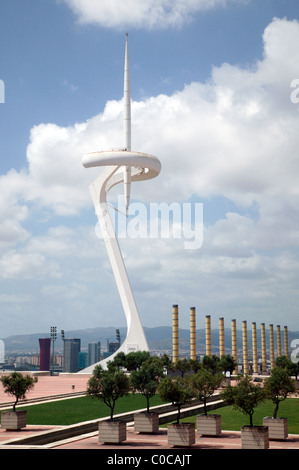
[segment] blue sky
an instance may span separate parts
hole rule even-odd
[[[186,250],[182,240],[121,240],[129,275],[144,326],[171,325],[171,304],[180,304],[180,327],[189,328],[189,306],[197,307],[197,327],[204,327],[204,315],[212,315],[212,326],[218,327],[218,318],[223,316],[228,327],[232,318],[236,318],[240,328],[243,320],[287,325],[292,330],[298,330],[299,219],[298,214],[298,147],[299,104],[291,100],[291,82],[299,77],[299,6],[297,0],[217,0],[155,1],[11,0],[0,4],[0,79],[5,83],[5,102],[0,104],[0,148],[1,162],[0,191],[0,338],[15,334],[47,332],[53,324],[66,331],[101,326],[125,326],[125,319],[105,248],[95,232],[96,219],[89,195],[88,185],[97,173],[82,168],[81,157],[87,151],[113,148],[122,141],[122,106],[125,33],[129,32],[129,46],[132,104],[132,148],[158,156],[163,166],[159,178],[132,188],[133,200],[143,202],[202,202],[204,209],[204,242],[199,250]]]

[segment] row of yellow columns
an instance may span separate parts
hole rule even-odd
[[[173,363],[179,359],[179,318],[178,305],[173,305]],[[195,307],[190,307],[190,358],[196,360],[196,311]],[[247,326],[247,321],[242,321],[243,370],[244,374],[249,373],[248,359]],[[256,332],[256,323],[252,321],[252,342],[253,364],[253,373],[258,373],[257,337]],[[206,315],[205,320],[205,325],[206,355],[211,356],[211,319],[210,315]],[[265,323],[261,323],[261,336],[262,358],[262,371],[265,372],[267,367]],[[225,355],[225,346],[224,319],[222,316],[219,320],[219,350],[220,358]],[[237,363],[237,338],[236,321],[234,318],[231,322],[232,352],[232,356]],[[270,342],[270,360],[271,370],[275,365],[274,340],[274,331],[273,324],[269,324]],[[277,325],[277,355],[279,358],[282,354],[280,325]],[[288,358],[288,331],[286,325],[284,328],[284,336],[285,354]],[[235,373],[238,372],[236,367]]]
[[[247,339],[247,322],[243,320],[242,325],[243,339],[243,361],[244,373],[248,373],[248,362]],[[254,321],[252,324],[252,342],[253,364],[253,373],[258,373],[257,345],[256,330],[256,324]],[[265,323],[261,323],[261,337],[262,359],[262,371],[265,372],[267,371],[267,364],[266,341]],[[272,323],[269,326],[270,356],[270,367],[272,370],[275,366],[275,357],[274,334],[274,328]],[[281,339],[281,334],[280,325],[277,325],[276,329],[277,337],[277,357],[280,357],[282,354]],[[288,331],[287,326],[284,326],[284,343],[285,349],[284,353],[287,358],[288,356]]]

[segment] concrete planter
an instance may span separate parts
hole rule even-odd
[[[8,430],[18,430],[22,428],[26,427],[27,411],[3,411],[1,414],[1,428],[4,428]]]
[[[195,442],[195,425],[192,423],[170,423],[167,429],[168,441],[168,445],[176,447],[191,447]]]
[[[241,439],[242,449],[269,449],[269,438],[268,427],[264,426],[255,426],[251,427],[249,426],[245,426],[241,428]]]
[[[114,421],[109,420],[105,421],[99,421],[98,431],[99,429],[98,438],[99,442],[106,444],[118,444],[126,440],[127,431],[126,428],[126,422],[122,421]]]
[[[138,413],[134,414],[134,431],[141,433],[157,433],[159,429],[159,416],[157,413],[149,412],[141,412],[143,413]]]
[[[268,427],[269,437],[270,440],[283,440],[287,439],[288,435],[288,423],[287,418],[281,418],[265,417],[263,420],[263,425]]]
[[[221,434],[221,415],[214,414],[210,414],[206,415],[202,414],[197,416],[197,434],[203,436],[217,436]]]

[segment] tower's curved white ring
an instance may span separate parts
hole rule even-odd
[[[139,181],[153,178],[157,176],[161,169],[161,164],[158,158],[154,156],[140,152],[120,150],[113,150],[109,151],[105,151],[93,152],[85,154],[82,159],[83,166],[86,168],[101,166],[126,166],[142,170],[132,173],[131,181]]]

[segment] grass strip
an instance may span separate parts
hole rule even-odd
[[[27,424],[54,425],[68,425],[109,416],[110,410],[101,400],[87,396],[45,403],[30,406],[18,407],[18,409],[27,409]],[[210,414],[221,414],[221,426],[223,430],[232,430],[239,431],[242,426],[249,424],[248,416],[230,406],[227,406],[211,411]],[[299,434],[299,400],[295,398],[288,398],[280,404],[278,416],[288,418],[288,432],[291,434]],[[115,414],[146,408],[146,402],[144,397],[138,394],[134,394],[119,399],[116,404],[115,410]],[[269,400],[257,406],[253,418],[254,425],[262,425],[263,418],[267,416],[272,416],[273,410],[273,402]],[[151,406],[164,404],[158,395],[157,395],[151,399]],[[196,415],[181,420],[181,422],[194,422],[196,426]]]
[[[110,409],[99,399],[87,396],[50,402],[28,406],[17,407],[18,410],[27,409],[27,424],[42,425],[68,425],[100,418],[110,415]],[[146,400],[141,394],[135,394],[120,398],[116,403],[114,414],[124,413],[124,412],[146,408]],[[156,396],[151,399],[150,406],[155,406],[163,403],[157,394]]]
[[[236,410],[231,406],[227,406],[211,411],[210,414],[221,414],[221,426],[223,430],[240,431],[241,427],[245,425],[249,425],[249,417],[240,411]],[[278,417],[284,417],[288,419],[288,432],[291,434],[299,434],[299,400],[294,398],[289,398],[280,403]],[[268,400],[263,403],[258,405],[255,410],[253,417],[253,423],[255,426],[259,426],[263,424],[263,417],[272,416],[274,406],[272,401]],[[181,420],[183,422],[194,422],[196,426],[196,416],[192,416]]]

